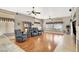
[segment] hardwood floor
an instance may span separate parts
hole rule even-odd
[[[57,34],[53,33],[55,34],[51,33],[43,33],[42,35],[33,37],[26,39],[26,41],[21,43],[14,41],[16,45],[17,45],[23,49],[24,50],[29,52],[30,51],[35,52],[33,51],[38,52],[45,52],[54,51],[57,45],[57,40],[56,42],[57,38],[60,39],[57,37],[58,38],[54,37],[57,35],[58,36],[62,36],[60,37],[64,36],[61,34]]]

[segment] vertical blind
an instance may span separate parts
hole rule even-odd
[[[0,17],[0,34],[9,33],[14,33],[14,19],[8,18],[6,18]]]
[[[46,24],[46,30],[53,30],[53,25],[55,24]]]
[[[45,30],[54,30],[63,31],[63,23],[47,23],[45,28],[47,29]]]
[[[59,24],[54,24],[54,29],[61,31],[63,31],[63,24],[61,23],[57,23]]]

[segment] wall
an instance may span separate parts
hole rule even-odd
[[[0,10],[0,17],[11,18],[13,18],[14,20],[15,16],[14,17],[15,13],[13,12],[1,9]]]
[[[19,13],[15,15],[15,30],[19,29],[23,30],[23,22],[22,24],[23,21],[30,22],[33,24],[32,27],[37,27],[38,28],[42,25],[38,24],[39,25],[33,23],[36,22],[40,22],[41,24],[41,20],[33,17],[21,14],[19,14]],[[18,24],[19,22],[19,26]]]
[[[79,40],[79,8],[77,8],[76,13],[76,40]]]
[[[63,20],[64,24],[63,22],[63,27],[64,31],[66,31],[66,27],[67,25],[71,25],[70,22],[70,17],[64,17]]]
[[[73,22],[74,21],[76,20],[76,47],[78,52],[79,50],[79,7],[76,7],[72,9],[72,18],[71,16]],[[76,17],[74,19],[74,14],[76,14]]]

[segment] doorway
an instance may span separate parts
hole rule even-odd
[[[74,38],[75,44],[76,42],[76,21],[73,21],[72,24],[73,30]]]

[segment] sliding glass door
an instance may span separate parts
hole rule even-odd
[[[57,23],[55,24],[54,25],[54,29],[59,31],[63,31],[63,24],[61,23]]]
[[[46,26],[46,30],[51,31],[63,31],[63,23],[47,23]]]

